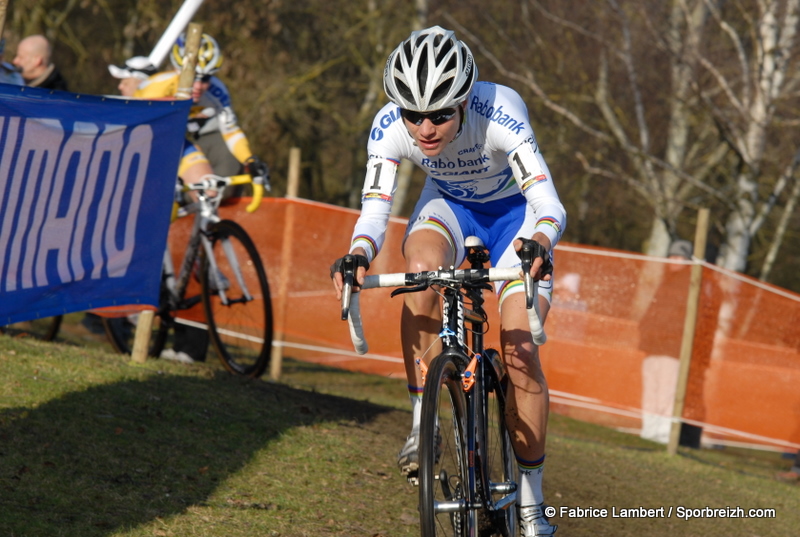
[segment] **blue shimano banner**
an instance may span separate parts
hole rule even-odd
[[[132,304],[158,305],[162,260],[165,249],[178,166],[191,101],[136,101],[0,84],[0,325],[105,306]]]

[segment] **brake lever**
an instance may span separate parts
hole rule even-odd
[[[428,282],[424,282],[420,284],[412,287],[403,287],[394,289],[390,294],[390,297],[393,297],[397,295],[408,293],[418,292],[426,290],[430,286]]]
[[[533,277],[529,274],[532,267],[534,255],[533,247],[529,244],[522,243],[524,244],[518,253],[522,263],[523,281],[526,300],[526,308],[530,309],[534,306],[533,297]]]
[[[355,283],[355,279],[356,261],[353,255],[348,254],[342,258],[342,273],[343,279],[341,320],[347,320],[350,308],[352,289]]]

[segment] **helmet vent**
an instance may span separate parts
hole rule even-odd
[[[396,88],[402,98],[408,101],[413,101],[414,97],[413,93],[409,87],[401,81],[397,80],[396,83]]]

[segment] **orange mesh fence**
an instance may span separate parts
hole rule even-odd
[[[690,279],[690,264],[604,249],[561,243],[555,253],[556,276],[553,303],[546,325],[549,340],[541,349],[542,363],[549,383],[552,411],[635,432],[644,426],[643,414],[671,415]],[[702,426],[704,438],[712,442],[740,442],[790,450],[800,448],[800,296],[705,264],[683,421]],[[329,264],[347,251],[357,211],[301,200],[265,199],[260,210],[251,214],[244,211],[245,203],[220,209],[221,216],[238,221],[254,239],[267,269],[275,315],[276,342],[284,347],[284,355],[348,369],[404,378],[399,332],[402,298],[389,298],[389,290],[371,290],[362,294],[361,307],[369,352],[362,357],[354,353],[329,277]],[[383,251],[373,264],[370,273],[403,272],[401,245],[407,220],[391,219]],[[170,242],[177,269],[191,222],[173,223]],[[490,325],[488,345],[498,346],[498,309],[493,292],[486,302]],[[202,322],[202,311],[199,307],[188,316]]]

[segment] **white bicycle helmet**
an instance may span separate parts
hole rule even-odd
[[[456,106],[467,98],[479,74],[472,53],[466,44],[456,38],[454,32],[435,26],[414,32],[390,54],[384,72],[384,89],[389,99],[401,108],[421,112],[427,112]]]
[[[208,34],[203,33],[201,39],[198,51],[197,61],[195,70],[198,75],[213,75],[219,70],[222,64],[223,58],[221,50],[216,40]],[[170,56],[171,64],[178,70],[182,69],[185,53],[186,34],[182,33],[173,46]]]

